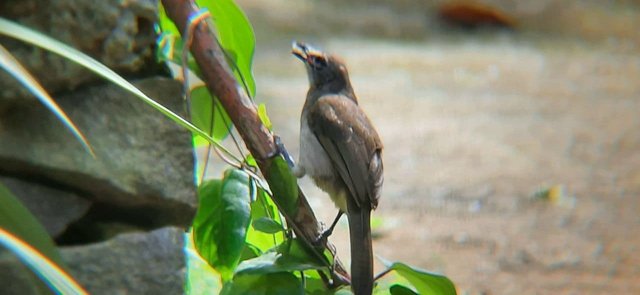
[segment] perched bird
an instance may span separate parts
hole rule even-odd
[[[293,169],[297,177],[308,175],[312,178],[318,187],[327,192],[340,211],[336,220],[345,212],[348,216],[350,234],[352,289],[355,295],[371,294],[373,287],[373,261],[370,222],[371,210],[377,207],[383,180],[382,143],[372,123],[360,107],[351,85],[346,67],[339,58],[313,49],[304,43],[296,42],[293,46],[292,53],[305,63],[310,85],[301,116],[299,163]],[[328,232],[336,225],[334,221]]]

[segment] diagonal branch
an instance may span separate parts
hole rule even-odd
[[[333,256],[335,264],[331,272],[332,284],[337,285],[348,284],[349,276],[344,267],[335,255],[335,248],[324,239],[319,246],[313,244],[320,235],[320,231],[317,220],[302,191],[298,188],[298,196],[293,196],[296,200],[288,200],[287,192],[280,183],[281,179],[276,175],[272,175],[274,162],[279,157],[273,135],[262,123],[258,115],[255,105],[237,81],[225,58],[225,55],[215,37],[206,24],[201,22],[195,28],[192,33],[191,51],[202,73],[203,79],[211,93],[217,96],[243,139],[248,149],[254,157],[262,173],[272,189],[274,201],[294,232],[305,244],[311,255],[322,258],[327,250]],[[182,32],[188,25],[189,16],[195,13],[198,9],[192,1],[178,0],[161,0],[168,15]],[[285,206],[294,202],[295,206]]]

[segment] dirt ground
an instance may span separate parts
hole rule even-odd
[[[426,269],[444,273],[454,281],[460,294],[640,294],[640,207],[640,56],[635,48],[623,48],[616,42],[589,42],[568,38],[552,38],[508,32],[469,34],[463,33],[414,41],[357,38],[342,36],[332,38],[281,33],[276,36],[257,27],[258,47],[254,67],[258,88],[258,102],[265,102],[274,127],[294,156],[298,154],[299,115],[308,85],[303,66],[289,54],[291,39],[303,39],[342,56],[349,66],[352,81],[361,104],[377,127],[384,143],[385,182],[380,207],[373,215],[382,223],[375,230],[374,252],[385,259],[402,261]],[[303,186],[321,220],[329,224],[335,212],[328,198],[305,179]],[[344,262],[349,262],[347,226],[345,219],[331,238]],[[552,193],[545,198],[536,193],[552,188]]]

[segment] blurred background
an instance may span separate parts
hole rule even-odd
[[[257,43],[254,72],[258,85],[257,101],[266,103],[274,128],[296,159],[298,154],[299,117],[308,85],[303,65],[290,54],[292,40],[304,41],[345,58],[359,101],[377,127],[385,145],[385,184],[379,209],[374,213],[374,252],[385,259],[403,261],[426,269],[444,273],[454,281],[462,294],[640,294],[640,214],[640,131],[640,1],[493,0],[489,1],[334,1],[238,0],[255,28]],[[326,195],[305,178],[303,187],[322,221],[330,223],[336,211]],[[331,239],[343,261],[349,261],[348,228],[344,219]],[[209,175],[217,177],[214,164]]]

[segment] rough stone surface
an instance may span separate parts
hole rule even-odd
[[[183,290],[186,266],[183,251],[183,230],[176,228],[163,228],[147,233],[124,234],[108,241],[91,245],[63,248],[61,253],[68,266],[73,277],[91,294],[182,294]]]
[[[189,224],[197,204],[193,182],[193,157],[190,134],[155,110],[127,92],[114,85],[90,87],[56,99],[85,135],[95,151],[95,159],[83,150],[78,142],[56,117],[39,104],[18,104],[4,110],[0,115],[0,173],[20,178],[29,178],[77,191],[93,201],[126,208],[140,208],[141,216],[153,227],[169,224]],[[151,78],[137,82],[136,86],[162,104],[178,113],[182,108],[180,83],[164,78]]]
[[[151,232],[123,234],[105,242],[80,246],[61,248],[61,254],[73,278],[91,294],[183,294],[186,264],[183,252],[183,231],[178,228],[166,227]],[[23,295],[38,294],[53,294],[21,262],[7,252],[0,248],[0,294],[19,294]]]
[[[99,1],[71,0],[52,0],[48,1],[32,0],[23,1],[7,0],[0,2],[0,16],[14,21],[52,37],[97,59],[114,70],[125,73],[135,73],[148,70],[156,65],[153,59],[153,46],[155,38],[153,27],[158,1],[146,0],[137,0],[121,1],[117,0]],[[45,89],[53,93],[74,88],[84,83],[101,79],[83,68],[55,54],[49,53],[42,49],[7,38],[2,38],[2,43],[43,85]],[[0,74],[0,100],[13,100],[33,97],[11,77],[3,71]]]
[[[0,183],[4,184],[40,222],[45,228],[50,235],[54,238],[61,234],[67,227],[71,223],[79,219],[88,212],[91,202],[76,195],[70,192],[52,188],[39,184],[6,177],[0,177]]]

